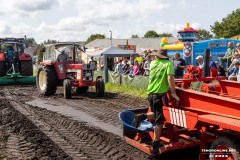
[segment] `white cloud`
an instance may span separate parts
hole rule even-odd
[[[54,5],[58,5],[58,1],[56,0],[33,0],[35,1],[29,0],[7,0],[7,2],[4,0],[0,0],[0,4],[1,8],[5,8],[1,10],[1,13],[5,16],[11,17],[14,18],[21,18],[25,17],[36,16],[36,13],[40,11],[44,11],[48,10],[54,6]]]

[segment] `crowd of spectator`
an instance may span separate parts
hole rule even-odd
[[[149,70],[151,62],[156,57],[151,54],[158,51],[156,50],[152,50],[148,49],[143,52],[143,54],[140,58],[135,59],[137,58],[133,55],[129,55],[131,56],[129,58],[121,59],[118,61],[114,63],[114,58],[107,58],[108,70],[113,71],[116,73],[125,75],[129,75],[129,77],[134,77],[139,75],[144,76],[149,76]],[[239,73],[240,57],[240,43],[237,43],[235,49],[233,42],[229,42],[228,44],[228,48],[226,52],[226,55],[222,57],[219,57],[219,61],[216,61],[212,60],[212,56],[210,54],[209,69],[214,68],[217,70],[219,76],[225,76],[227,80],[232,80],[237,81],[237,77]],[[174,67],[174,71],[175,73],[174,77],[178,79],[179,78],[183,78],[184,73],[187,66],[185,60],[181,57],[179,52],[175,52],[173,57],[172,59]],[[198,65],[201,69],[204,69],[205,65],[204,64],[204,57],[202,56],[197,56],[196,61]],[[96,62],[92,56],[91,60],[91,64],[92,63],[96,64]],[[228,63],[226,68],[224,68],[224,62]]]

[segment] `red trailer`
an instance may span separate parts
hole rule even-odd
[[[196,146],[200,146],[199,157],[200,160],[205,160],[208,158],[211,160],[239,160],[240,144],[240,82],[226,81],[224,77],[212,77],[198,78],[201,77],[197,74],[194,76],[187,75],[188,79],[177,79],[175,82],[177,87],[176,90],[177,94],[180,98],[180,102],[178,106],[174,105],[174,102],[171,97],[167,94],[168,102],[163,108],[164,115],[166,120],[160,141],[165,144],[164,146],[159,149],[159,153],[161,154],[167,151],[181,149]],[[154,125],[148,120],[143,121],[137,129],[133,125],[133,121],[136,114],[144,113],[148,112],[148,108],[144,108],[142,109],[125,110],[119,113],[119,118],[123,125],[123,134],[125,141],[146,153],[150,155],[152,154],[151,142],[153,141],[153,131]],[[193,83],[199,83],[198,91],[194,90]]]

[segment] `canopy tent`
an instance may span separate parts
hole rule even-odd
[[[104,58],[104,79],[106,83],[108,81],[107,77],[108,79],[107,61],[107,57],[130,57],[130,55],[140,56],[139,55],[139,54],[134,52],[133,50],[125,50],[112,46],[111,47],[105,48],[102,50],[98,51],[94,53],[89,54],[88,53],[87,58],[93,57],[92,56],[96,58],[100,58],[102,55]]]
[[[140,54],[134,52],[133,50],[125,50],[112,46],[110,47],[108,47],[98,51],[97,52],[88,54],[87,57],[88,58],[92,57],[92,56],[96,58],[100,58],[102,55],[106,55],[108,57],[129,57],[131,54],[137,56]]]

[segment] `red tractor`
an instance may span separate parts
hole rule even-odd
[[[81,53],[84,50],[81,48],[81,44],[77,43],[56,43],[54,44],[46,45],[43,50],[43,62],[41,62],[37,73],[36,80],[36,84],[40,94],[48,96],[55,94],[56,90],[57,90],[57,86],[63,86],[64,90],[64,96],[67,100],[71,98],[72,90],[74,87],[77,94],[84,93],[88,91],[89,86],[96,86],[96,92],[99,97],[104,95],[105,89],[105,85],[102,77],[98,76],[94,81],[94,76],[95,64],[84,64],[81,57]],[[61,62],[57,61],[57,58],[63,50],[69,57],[67,61]]]
[[[33,68],[32,57],[28,54],[24,53],[25,45],[25,39],[23,38],[0,38],[0,84],[4,84],[21,83],[35,83],[35,78],[33,75]]]

